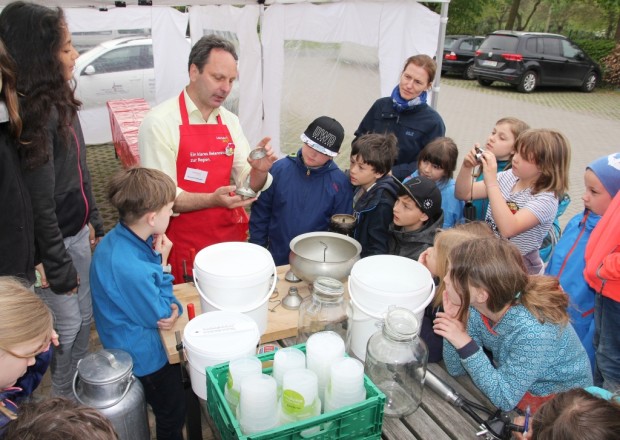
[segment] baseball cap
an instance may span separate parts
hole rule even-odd
[[[597,159],[588,165],[587,168],[591,169],[611,196],[613,198],[620,189],[620,153],[614,153]]]
[[[441,192],[433,181],[423,176],[418,176],[412,178],[404,183],[395,178],[394,179],[398,184],[398,195],[402,196],[406,195],[413,199],[421,210],[432,220],[437,218],[442,213],[441,205],[442,201],[441,196]]]
[[[300,137],[302,141],[315,150],[331,157],[335,157],[338,153],[344,138],[344,129],[340,123],[331,117],[325,116],[321,116],[312,122]]]

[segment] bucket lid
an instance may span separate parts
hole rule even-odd
[[[122,379],[132,372],[133,362],[129,353],[119,349],[106,349],[86,355],[78,364],[77,368],[80,379],[84,382],[92,384],[106,384],[113,383]]]
[[[251,243],[243,242],[224,242],[209,246],[199,251],[194,260],[194,267],[203,272],[213,275],[223,277],[242,277],[266,271],[271,272],[275,266],[273,258],[267,249]]]
[[[217,360],[227,360],[231,356],[249,351],[257,345],[260,337],[258,326],[252,318],[239,312],[227,311],[214,311],[201,314],[190,321],[184,329],[183,342],[187,350],[196,352]]]

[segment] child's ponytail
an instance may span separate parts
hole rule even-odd
[[[569,303],[568,297],[562,290],[557,278],[549,276],[536,276],[530,276],[528,283],[520,297],[520,301],[537,319],[540,323],[549,322],[564,325],[569,322],[569,316],[567,310]]]

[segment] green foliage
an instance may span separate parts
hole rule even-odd
[[[602,65],[603,65],[602,59],[608,56],[615,48],[616,44],[613,40],[595,39],[574,39],[575,43],[577,43],[593,60]]]

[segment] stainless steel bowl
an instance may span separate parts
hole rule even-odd
[[[291,240],[290,245],[289,263],[294,274],[299,278],[309,283],[313,282],[319,276],[326,276],[344,281],[348,277],[355,262],[359,260],[362,248],[358,241],[350,237],[341,234],[329,232],[313,232],[300,235]]]

